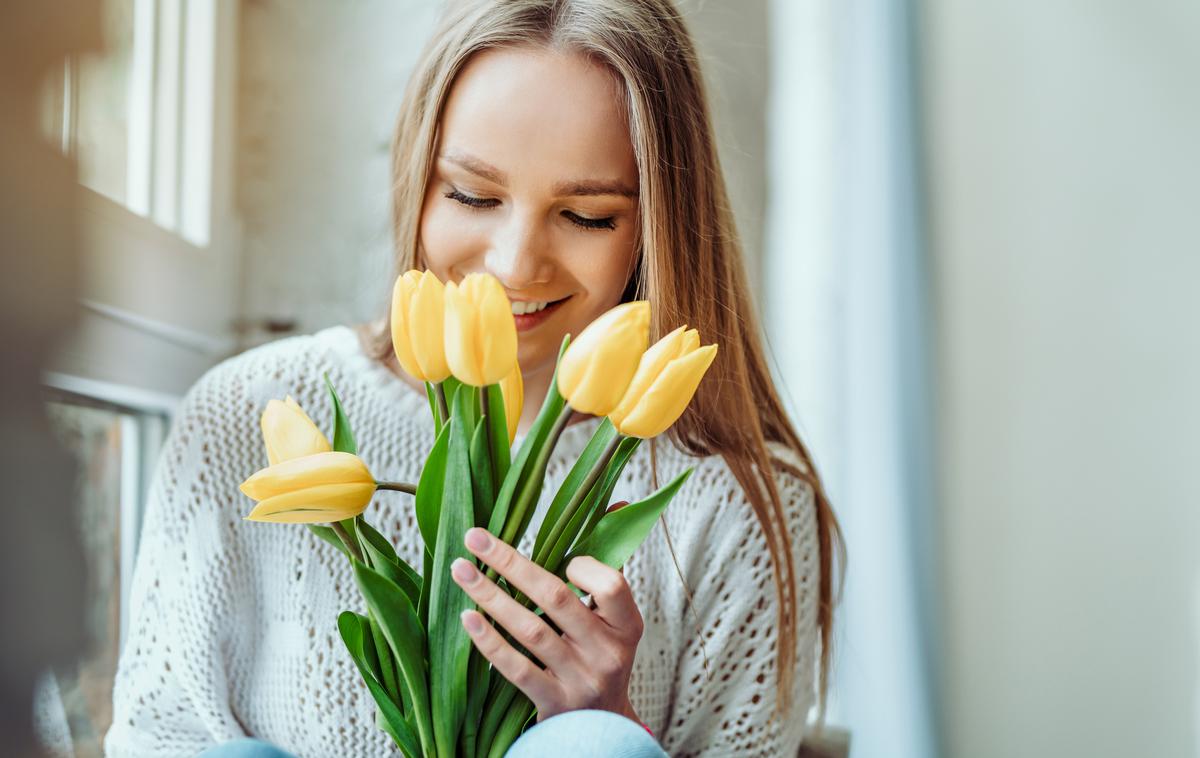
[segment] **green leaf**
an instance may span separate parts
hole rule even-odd
[[[357,446],[349,422],[334,386],[328,377],[328,373],[324,373],[323,376],[330,394],[333,410],[334,428],[332,440],[333,451],[357,454]]]
[[[397,664],[377,621],[372,616],[368,616],[369,627],[363,631],[369,633],[371,645],[364,644],[364,649],[373,660],[378,679],[385,687],[393,701],[404,706],[401,713],[408,713],[411,709],[411,697],[407,692],[407,688],[401,685],[400,679],[401,675],[397,668]]]
[[[331,527],[317,524],[306,524],[307,528],[322,540],[332,545],[349,558],[350,554],[336,533]]]
[[[490,674],[490,663],[473,645],[468,666],[467,699],[460,748],[460,754],[464,756],[475,756],[478,734],[485,698],[489,690]]]
[[[507,679],[501,675],[493,677],[483,711],[483,718],[479,731],[475,756],[479,758],[486,758],[490,753],[490,749],[507,712],[515,699],[529,699]]]
[[[418,483],[414,506],[419,529],[426,548],[431,550],[436,543],[436,539],[444,487],[446,459],[449,440],[449,426],[444,426],[438,436],[433,447],[426,460]]]
[[[368,666],[364,634],[368,634],[367,619],[347,610],[338,617],[338,627],[342,638],[363,679],[376,702],[386,730],[407,758],[420,758],[423,752],[417,738],[409,727],[398,707],[385,690]]]
[[[424,631],[415,611],[403,590],[393,582],[355,559],[353,563],[356,582],[395,657],[412,700],[414,714],[422,750],[427,755],[433,754],[434,742],[428,684],[426,680],[426,640]]]
[[[450,577],[450,565],[456,558],[475,559],[466,549],[463,539],[465,532],[473,525],[474,507],[468,446],[471,429],[467,417],[472,394],[461,389],[456,393],[451,415],[444,487],[432,570],[429,619],[431,693],[435,739],[439,756],[453,756],[466,705],[465,688],[471,641],[460,621],[461,611],[475,607],[473,602]]]
[[[553,546],[547,545],[543,548],[545,553],[535,561],[552,573],[557,572],[563,557],[577,540],[581,539],[592,530],[585,528],[587,524],[595,525],[604,514],[609,504],[611,496],[627,462],[641,440],[637,438],[625,438],[619,443],[616,451],[610,460],[601,479],[597,481],[587,499],[575,512]]]
[[[559,520],[565,508],[582,484],[610,443],[618,434],[609,419],[605,418],[596,429],[591,439],[561,484],[552,501],[543,520],[534,543],[533,554],[535,562],[550,549],[546,542],[554,526]]]
[[[574,548],[563,562],[563,566],[567,565],[571,558],[581,555],[588,555],[615,569],[620,569],[648,535],[657,519],[692,472],[690,467],[668,484],[647,498],[604,515],[598,522],[594,530]]]
[[[360,544],[371,567],[396,583],[405,593],[414,607],[419,603],[422,581],[420,576],[405,562],[397,556],[390,542],[370,524],[360,518],[358,524],[359,528]]]
[[[429,549],[423,550],[423,561],[421,593],[418,608],[418,614],[423,625],[428,629],[429,615],[431,579],[433,571],[433,552]]]
[[[487,422],[485,417],[476,426],[471,439],[470,452],[471,477],[474,496],[474,512],[473,525],[487,527],[494,499],[493,478],[488,436]]]
[[[643,440],[635,437],[626,437],[620,444],[606,475],[605,482],[606,489],[602,498],[605,507],[594,507],[591,512],[587,521],[582,529],[576,542],[583,539],[593,531],[596,524],[605,514],[607,507],[611,504],[612,494],[618,479],[629,459]],[[613,471],[613,465],[616,465],[615,475],[610,480],[609,476]]]
[[[502,391],[499,384],[494,384],[487,387],[488,408],[487,421],[488,425],[489,443],[492,451],[493,471],[493,492],[498,491],[511,464],[511,453],[508,435],[508,425]]]
[[[489,749],[488,758],[503,758],[511,746],[521,734],[534,709],[532,702],[523,697],[513,702],[506,712]]]

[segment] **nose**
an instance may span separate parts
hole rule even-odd
[[[541,222],[531,214],[512,213],[505,224],[498,228],[485,255],[484,264],[487,271],[498,279],[507,290],[517,292],[525,291],[550,281],[553,269],[553,260]]]

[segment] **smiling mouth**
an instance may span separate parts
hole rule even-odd
[[[549,310],[566,301],[570,296],[558,300],[546,301],[510,301],[511,309],[514,316],[532,316]]]
[[[551,316],[570,296],[558,300],[539,302],[524,302],[516,301],[512,302],[514,322],[518,331],[524,331],[535,328]]]

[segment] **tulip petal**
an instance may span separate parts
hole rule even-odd
[[[618,425],[631,411],[669,362],[694,350],[695,346],[688,348],[694,337],[697,347],[699,339],[697,330],[688,330],[686,325],[682,325],[663,337],[643,353],[636,371],[623,397],[614,409],[608,415],[614,425]]]
[[[633,437],[650,438],[662,433],[676,421],[690,402],[701,380],[714,359],[717,351],[717,344],[702,347],[669,363],[637,404],[617,428],[622,433]]]
[[[420,369],[422,381],[441,382],[451,374],[446,361],[444,337],[444,287],[432,272],[424,271],[411,296],[408,311],[409,340],[414,359]]]
[[[484,384],[497,383],[510,373],[517,360],[517,349],[518,343],[514,317],[511,310],[511,304],[501,284],[494,277],[485,276],[479,286],[480,291],[478,328],[481,340],[480,368]]]
[[[504,403],[505,417],[510,447],[514,440],[523,409],[524,396],[523,391],[523,378],[519,365],[514,364],[513,370],[500,382],[500,386]]]
[[[415,378],[423,381],[422,373],[411,344],[411,334],[413,327],[410,317],[412,294],[419,281],[422,272],[411,270],[398,277],[394,285],[391,308],[391,332],[394,351],[398,361],[403,369]]]
[[[619,305],[594,320],[568,347],[558,368],[558,389],[575,410],[596,415],[606,415],[619,403],[636,371],[648,343],[650,308],[647,301],[637,301]]]
[[[337,484],[358,484],[374,486],[374,479],[363,461],[357,455],[341,452],[323,452],[281,462],[257,472],[241,484],[239,489],[250,498],[260,501],[282,494],[320,485]]]
[[[375,490],[375,484],[347,483],[320,485],[277,495],[262,501],[245,518],[252,521],[265,521],[285,523],[316,523],[338,521],[361,514],[369,503]]]
[[[477,310],[464,287],[451,282],[446,285],[444,296],[444,339],[445,353],[448,366],[453,375],[462,382],[476,386],[481,386],[477,362],[476,335],[474,326],[477,322]]]
[[[305,412],[289,395],[284,402],[274,399],[269,400],[261,419],[261,427],[269,463],[273,465],[288,460],[331,450],[329,441]]]

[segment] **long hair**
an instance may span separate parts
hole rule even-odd
[[[419,251],[420,214],[434,155],[439,117],[456,75],[472,55],[487,48],[533,45],[581,54],[607,67],[624,86],[624,106],[639,172],[640,250],[625,298],[645,298],[653,304],[652,339],[685,322],[722,346],[721,354],[684,414],[670,430],[671,440],[686,452],[699,456],[721,454],[744,491],[766,538],[774,573],[779,614],[777,712],[789,706],[794,677],[797,618],[797,587],[785,513],[772,472],[781,468],[804,480],[814,492],[820,549],[819,616],[820,641],[819,712],[823,720],[832,650],[834,560],[844,568],[845,554],[840,529],[808,452],[791,424],[770,375],[742,261],[742,252],[717,155],[705,87],[691,37],[671,0],[451,0],[409,80],[392,145],[393,221],[398,271],[422,267]],[[392,349],[386,313],[366,338],[373,358],[386,362]],[[771,458],[768,440],[790,448],[804,465],[798,468]]]

